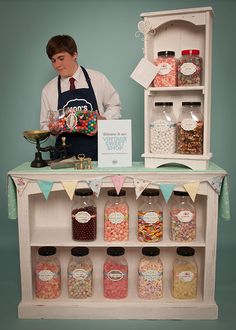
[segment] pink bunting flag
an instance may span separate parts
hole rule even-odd
[[[28,180],[23,178],[13,178],[14,181],[17,189],[17,191],[19,194],[21,196],[26,186],[27,186]]]
[[[119,194],[121,189],[122,188],[126,177],[121,175],[118,175],[111,177],[113,184],[116,190],[117,194]]]

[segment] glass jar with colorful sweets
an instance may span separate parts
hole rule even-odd
[[[200,51],[196,49],[189,49],[185,50],[182,50],[182,55],[178,62],[178,69],[177,67],[178,75],[177,82],[178,86],[200,85],[201,83],[202,63],[202,59],[200,56]]]
[[[104,297],[112,299],[119,299],[126,298],[128,294],[128,264],[126,258],[124,257],[125,249],[122,247],[108,247],[107,250],[107,257],[104,264],[103,268],[104,282]]]
[[[75,247],[71,249],[71,258],[68,265],[67,272],[68,276],[67,279],[68,297],[73,298],[84,299],[92,296],[93,290],[93,267],[92,262],[88,255],[89,253],[89,247]]]
[[[56,255],[56,247],[50,246],[43,246],[38,249],[38,254],[36,262],[35,273],[35,293],[37,298],[47,299],[51,299],[58,298],[61,293],[61,270],[60,263]]]
[[[96,239],[97,223],[97,210],[96,205],[93,198],[93,191],[87,187],[83,189],[75,189],[75,195],[74,200],[72,204],[72,210],[71,214],[72,218],[72,239],[79,241],[92,241]]]
[[[140,204],[138,207],[138,240],[142,242],[150,242],[150,243],[154,242],[161,241],[163,237],[163,210],[158,198],[159,194],[159,190],[155,189],[146,189],[141,193]]]
[[[177,61],[175,57],[175,52],[173,51],[160,51],[157,53],[158,57],[154,60],[154,63],[157,67],[158,71],[156,76],[154,79],[153,84],[154,82],[154,87],[171,87],[176,86],[177,74]]]
[[[177,120],[177,153],[184,154],[203,154],[203,147],[204,125],[204,119],[203,115],[201,111],[201,102],[182,102],[182,111],[179,116]]]
[[[192,247],[177,247],[177,256],[173,266],[173,279],[172,294],[174,298],[179,299],[193,299],[197,297],[197,292],[198,272],[197,265],[194,257],[195,251]]]
[[[122,189],[120,190],[119,195],[114,188],[107,192],[109,198],[105,205],[104,212],[104,241],[127,241],[129,237],[129,208],[125,198],[126,196],[126,191]]]
[[[160,249],[156,247],[143,247],[142,250],[143,257],[140,259],[138,271],[138,297],[146,299],[160,299],[163,295],[163,266],[160,256],[159,258]]]
[[[170,236],[171,240],[181,242],[185,242],[192,241],[196,239],[196,209],[194,204],[190,198],[188,193],[180,191],[174,191],[175,200],[170,210]]]
[[[151,119],[150,128],[150,152],[160,154],[170,154],[175,153],[176,149],[176,119],[173,113],[173,102],[155,102],[153,114]]]

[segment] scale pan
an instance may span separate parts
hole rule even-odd
[[[40,141],[44,140],[50,136],[50,131],[46,130],[26,130],[28,131],[24,131],[23,134],[26,139],[31,141],[34,142]]]

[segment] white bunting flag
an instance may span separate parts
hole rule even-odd
[[[93,191],[98,199],[99,196],[101,187],[103,178],[96,178],[94,179],[87,180],[87,182],[89,186]]]
[[[145,188],[149,185],[150,181],[146,180],[139,179],[135,178],[133,178],[133,180],[135,187],[136,198],[137,200]]]
[[[224,176],[218,176],[214,177],[208,180],[208,181],[211,186],[216,192],[219,196],[220,195],[222,184]]]

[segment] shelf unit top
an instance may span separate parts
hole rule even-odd
[[[151,12],[141,13],[140,16],[143,17],[161,16],[176,15],[183,14],[200,13],[205,12],[209,12],[213,15],[214,15],[213,8],[211,7],[199,7],[195,8],[190,8],[173,10],[163,11]]]

